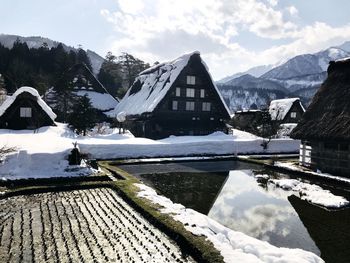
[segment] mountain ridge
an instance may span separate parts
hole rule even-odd
[[[252,96],[251,89],[260,90],[259,93],[264,95],[266,103],[273,99],[287,97],[300,97],[304,104],[308,105],[316,92],[327,76],[327,68],[330,60],[335,60],[342,59],[346,57],[350,57],[350,40],[339,46],[333,46],[323,50],[310,54],[302,54],[291,58],[285,62],[269,70],[260,76],[254,77],[254,76],[241,73],[242,75],[232,74],[233,78],[227,77],[225,83],[221,80],[217,82],[219,90],[223,92],[223,96],[230,106],[232,111],[239,109],[247,109],[252,108],[246,103],[236,105],[232,102],[242,101],[242,96]],[[255,106],[260,104],[253,101],[251,105]],[[244,98],[243,101],[252,101],[248,98]],[[241,90],[248,91],[243,93]],[[283,92],[282,96],[279,92]],[[277,95],[277,90],[279,91]]]
[[[26,37],[17,35],[7,34],[0,34],[0,43],[4,46],[8,48],[12,48],[14,43],[17,39],[21,41],[26,43],[29,48],[34,48],[36,49],[42,47],[46,42],[48,48],[57,47],[57,45],[62,44],[63,47],[67,52],[72,51],[78,52],[78,49],[65,44],[65,43],[40,36],[30,36]],[[95,52],[91,50],[87,49],[86,52],[90,60],[94,75],[96,76],[98,74],[102,64],[105,59],[99,55]]]

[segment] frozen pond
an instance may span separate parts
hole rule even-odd
[[[121,168],[131,173],[175,202],[180,203],[197,211],[205,214],[226,226],[234,230],[240,231],[261,240],[265,240],[272,244],[280,247],[299,248],[311,251],[322,257],[328,262],[347,262],[350,257],[350,209],[338,211],[328,211],[317,206],[312,205],[296,196],[294,192],[282,189],[270,183],[258,182],[254,175],[268,173],[271,178],[292,178],[288,175],[269,171],[262,171],[260,166],[234,161],[209,161],[204,162],[191,162],[160,164],[122,165]],[[308,183],[317,184],[335,194],[344,196],[349,199],[349,192],[345,189],[338,189],[332,186],[308,181]]]

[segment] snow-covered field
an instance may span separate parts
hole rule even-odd
[[[0,178],[9,179],[44,177],[54,177],[86,175],[92,172],[96,172],[89,169],[82,164],[80,167],[69,167],[67,158],[73,146],[76,141],[82,153],[86,153],[91,158],[103,159],[126,158],[155,157],[163,157],[197,155],[208,155],[268,153],[298,152],[299,148],[299,141],[288,139],[277,139],[270,142],[267,151],[261,147],[262,139],[251,134],[242,131],[234,130],[233,135],[228,135],[218,132],[205,136],[184,136],[178,137],[172,136],[162,140],[154,140],[143,138],[135,138],[131,133],[119,134],[117,130],[113,130],[106,134],[95,134],[87,137],[77,136],[66,127],[66,125],[57,123],[58,127],[43,127],[35,131],[25,130],[20,131],[8,130],[0,130],[0,145],[8,147],[16,147],[16,152],[8,155],[0,166]]]
[[[163,207],[161,211],[164,213],[171,214],[174,219],[183,223],[186,229],[196,235],[204,236],[213,243],[215,247],[219,250],[224,258],[225,262],[289,262],[302,263],[311,262],[315,263],[324,261],[313,253],[298,249],[280,248],[272,245],[265,241],[261,241],[246,235],[240,232],[232,230],[211,219],[207,216],[197,212],[191,209],[187,209],[180,204],[175,204],[169,199],[159,195],[151,188],[142,184],[135,184],[140,188],[139,196],[147,199],[154,203]]]

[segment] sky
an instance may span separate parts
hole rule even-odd
[[[27,36],[42,36],[76,47],[81,44],[84,49],[91,49],[104,57],[109,50],[117,56],[122,52],[127,52],[151,64],[175,59],[183,54],[198,50],[201,54],[215,80],[246,70],[254,66],[275,64],[299,54],[313,53],[350,40],[350,1],[344,0],[148,0],[0,0],[0,33]]]

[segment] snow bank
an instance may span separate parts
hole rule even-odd
[[[52,110],[41,98],[37,90],[31,87],[21,87],[11,96],[7,97],[7,98],[0,107],[0,116],[11,106],[16,99],[18,95],[19,95],[25,92],[29,93],[38,99],[37,100],[37,101],[40,106],[48,115],[53,121],[57,117],[55,113]]]
[[[313,253],[299,249],[279,248],[268,243],[248,236],[240,232],[232,230],[222,225],[210,218],[191,209],[187,209],[183,206],[179,204],[175,204],[169,199],[159,195],[151,188],[142,184],[135,184],[140,190],[137,196],[145,198],[164,208],[160,212],[170,214],[174,219],[183,223],[186,229],[195,235],[203,235],[214,244],[215,248],[219,250],[225,262],[289,262],[302,263],[311,262],[315,263],[324,261]]]
[[[0,175],[0,179],[5,180],[9,180],[35,178],[67,177],[82,176],[88,176],[98,171],[86,166],[83,161],[80,166],[72,166],[68,164],[67,157],[69,152],[65,151],[60,153],[42,153],[30,154],[26,151],[19,151],[18,153],[9,155],[1,166]]]
[[[14,147],[18,149],[18,153],[7,156],[4,164],[0,164],[0,177],[12,178],[66,176],[67,165],[61,161],[65,161],[70,152],[73,147],[73,143],[77,142],[81,151],[88,154],[90,158],[101,159],[128,158],[157,157],[173,157],[195,155],[201,156],[206,155],[233,155],[251,153],[271,153],[298,152],[299,148],[299,141],[287,139],[277,139],[270,142],[269,147],[265,152],[261,146],[262,139],[251,134],[235,130],[232,135],[228,135],[218,132],[205,136],[173,136],[159,141],[143,138],[135,138],[131,133],[123,134],[119,134],[117,129],[108,129],[100,128],[107,134],[94,134],[89,137],[76,136],[66,125],[57,123],[57,127],[43,127],[35,131],[23,130],[17,131],[0,129],[0,144],[9,147]]]
[[[160,140],[154,140],[143,138],[135,138],[125,137],[121,140],[103,140],[95,138],[88,138],[79,140],[79,146],[82,151],[89,154],[94,158],[102,159],[125,158],[159,157],[199,155],[228,155],[264,153],[290,153],[299,151],[299,141],[288,139],[275,139],[270,142],[267,150],[264,151],[261,145],[263,139],[245,132],[234,130],[233,136],[218,132],[205,136],[172,136],[168,138]]]
[[[341,196],[337,196],[333,194],[328,190],[326,190],[319,186],[302,182],[298,180],[294,179],[270,179],[269,181],[277,186],[287,190],[291,190],[300,194],[300,198],[314,204],[322,206],[328,208],[340,208],[346,206],[350,204],[348,200]]]
[[[306,168],[296,164],[289,162],[275,162],[275,164],[273,165],[284,168],[288,170],[295,171],[303,172],[303,173],[316,176],[333,180],[340,182],[347,183],[345,184],[350,184],[350,178],[348,178],[337,176],[331,175],[327,173],[323,173],[320,171],[314,172],[310,170],[306,170]]]
[[[288,138],[290,134],[297,125],[297,123],[284,123],[286,124],[281,124],[277,132],[277,134],[278,138]]]
[[[19,131],[0,129],[0,144],[9,147],[15,147],[18,151],[8,155],[2,163],[0,163],[0,178],[4,180],[9,179],[34,178],[64,177],[69,176],[87,175],[96,172],[83,164],[80,166],[69,166],[67,158],[77,138],[74,133],[69,130],[66,125],[57,123],[58,126],[43,127],[35,131],[31,130],[19,130]]]

